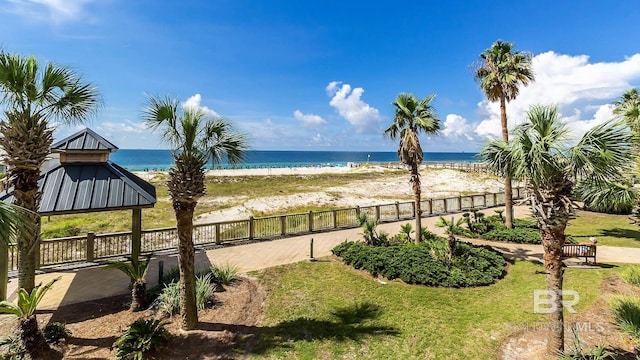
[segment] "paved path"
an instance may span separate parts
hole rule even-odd
[[[333,247],[346,240],[361,239],[360,228],[321,233],[317,233],[283,239],[220,248],[196,252],[196,269],[205,270],[212,264],[221,264],[230,263],[238,266],[241,272],[247,272],[309,259],[310,239],[314,238],[314,257],[322,257],[330,255]],[[45,283],[53,278],[61,277],[44,298],[39,308],[51,310],[60,306],[127,293],[128,278],[118,270],[105,269],[101,266],[86,268],[55,271],[37,275],[36,283]],[[526,260],[542,261],[542,246],[485,241],[473,239],[473,243],[491,245],[508,257]],[[598,262],[613,262],[640,263],[640,249],[623,248],[604,246],[598,246]],[[177,255],[159,255],[152,260],[147,278],[150,287],[158,284],[158,263],[163,260],[165,271],[177,264]],[[378,230],[383,230],[391,234],[397,233],[402,225],[413,220],[378,225]],[[423,225],[432,231],[442,235],[444,230],[435,226],[437,218],[423,218]],[[15,299],[15,291],[17,287],[17,279],[10,279],[8,290],[11,300]],[[517,218],[528,216],[528,207],[518,206],[515,210]],[[457,219],[462,215],[452,215]]]

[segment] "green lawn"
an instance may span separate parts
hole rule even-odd
[[[254,346],[254,358],[282,358],[305,359],[325,358],[376,359],[390,358],[441,359],[484,359],[495,358],[500,343],[518,327],[546,322],[546,315],[533,314],[533,289],[545,289],[545,276],[535,272],[544,270],[542,266],[526,262],[517,262],[511,265],[507,276],[492,286],[466,289],[436,288],[404,284],[392,281],[384,285],[363,272],[354,270],[335,260],[323,259],[317,263],[304,262],[270,269],[258,274],[268,294],[266,313]],[[579,312],[595,302],[599,295],[599,284],[606,278],[614,275],[619,270],[605,269],[569,269],[565,273],[565,289],[578,290],[581,302],[575,307]]]
[[[570,221],[570,224],[567,228],[566,233],[573,236],[578,242],[587,242],[589,237],[596,237],[599,245],[640,248],[640,227],[631,223],[628,215],[613,215],[582,211],[578,211],[576,219]]]

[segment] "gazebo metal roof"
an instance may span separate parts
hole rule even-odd
[[[110,161],[99,163],[68,163],[62,164],[58,161],[52,161],[49,167],[41,172],[38,184],[42,194],[39,211],[42,216],[128,209],[153,207],[156,202],[156,196],[155,187],[137,176]],[[6,193],[0,193],[0,201],[13,202],[13,188],[9,188]]]
[[[38,184],[42,195],[39,211],[40,215],[55,215],[153,207],[156,202],[156,196],[155,187],[151,184],[109,160],[107,154],[106,161],[73,161],[71,156],[61,157],[66,160],[53,159],[47,162],[41,172]],[[108,153],[115,151],[117,147],[94,132],[87,128],[52,145],[52,151],[64,153],[69,151],[79,155],[101,153]],[[13,188],[9,188],[4,192],[0,193],[0,201],[13,202]]]

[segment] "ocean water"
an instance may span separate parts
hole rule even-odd
[[[345,166],[349,163],[399,163],[397,152],[360,152],[338,151],[268,151],[252,150],[247,152],[246,160],[240,164],[232,166],[225,162],[215,167],[224,169],[235,168],[259,168],[329,166]],[[110,160],[131,171],[158,170],[167,170],[174,164],[169,150],[144,150],[120,149],[110,155]],[[426,152],[424,156],[424,161],[445,162],[470,162],[477,161],[475,153],[448,153]],[[211,169],[211,162],[206,167]]]

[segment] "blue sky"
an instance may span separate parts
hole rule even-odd
[[[121,148],[167,148],[141,123],[140,114],[147,94],[169,95],[212,114],[219,114],[233,121],[237,129],[248,134],[254,150],[321,150],[394,151],[398,145],[380,135],[393,119],[392,102],[400,92],[410,92],[419,97],[436,94],[435,107],[444,127],[440,136],[422,138],[424,151],[477,151],[488,137],[499,134],[498,106],[486,101],[473,78],[473,65],[479,54],[499,38],[516,43],[516,49],[533,53],[536,82],[521,91],[520,97],[507,105],[511,125],[522,121],[525,110],[534,103],[558,104],[564,119],[577,135],[612,117],[609,103],[629,88],[640,86],[640,8],[632,1],[423,1],[409,2],[355,1],[272,1],[28,0],[0,0],[0,45],[6,52],[16,52],[73,68],[98,87],[104,100],[100,112],[86,124]],[[79,129],[61,125],[55,134],[58,139]]]

